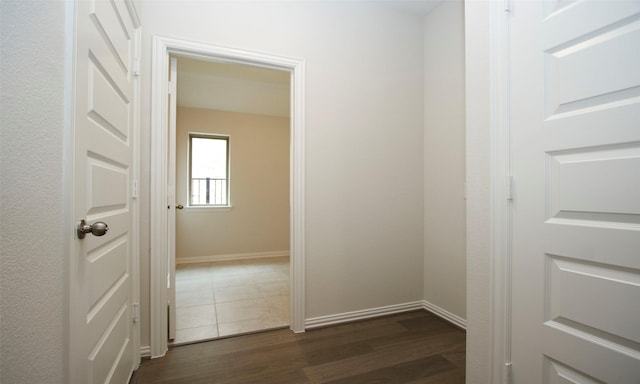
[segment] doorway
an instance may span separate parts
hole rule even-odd
[[[167,281],[169,269],[169,245],[167,240],[169,220],[167,205],[175,205],[175,198],[170,199],[167,187],[169,136],[168,131],[169,56],[184,57],[208,61],[242,64],[263,68],[286,71],[291,75],[290,170],[290,212],[289,216],[290,264],[290,329],[295,332],[304,332],[305,327],[304,312],[304,151],[304,60],[269,55],[159,36],[154,36],[153,41],[152,70],[152,123],[151,142],[152,147],[151,164],[151,287],[151,328],[150,353],[152,357],[162,356],[166,352],[168,344],[167,334],[168,324],[167,300],[168,296]]]
[[[289,204],[290,72],[233,63],[225,63],[178,57],[171,61],[175,66],[176,102],[175,147],[175,164],[168,167],[175,171],[175,197],[175,241],[170,252],[176,252],[169,270],[175,272],[175,298],[170,296],[169,339],[174,345],[288,326],[290,321],[289,278]]]

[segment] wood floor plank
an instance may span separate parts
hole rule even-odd
[[[450,370],[427,377],[419,378],[410,382],[405,384],[458,384],[465,383],[465,369],[459,369]]]
[[[317,329],[298,334],[284,329],[171,348],[164,358],[143,361],[132,378],[131,384],[205,383],[228,384],[240,383],[244,384],[363,383],[421,384],[426,383],[464,383],[465,332],[425,311],[414,311],[401,314]]]
[[[345,378],[355,374],[361,374],[384,367],[387,367],[408,362],[420,357],[429,357],[455,348],[460,341],[458,334],[437,334],[429,336],[417,338],[411,342],[405,342],[386,345],[379,347],[373,353],[369,353],[324,364],[303,368],[312,383],[325,383]],[[453,336],[455,341],[450,341]]]
[[[441,355],[448,360],[454,364],[460,367],[465,367],[466,354],[466,350],[465,341],[461,341],[458,346],[451,350],[447,352],[442,353]]]
[[[339,380],[327,382],[325,384],[349,384],[372,383],[384,383],[405,384],[417,379],[432,377],[436,374],[443,372],[454,370],[456,367],[441,356],[436,355],[378,369],[356,375],[352,375]]]
[[[334,346],[328,345],[324,348],[316,348],[312,350],[305,350],[304,353],[309,366],[317,365],[329,363],[335,361],[346,359],[346,358],[358,356],[363,354],[370,353],[374,351],[367,343],[359,342],[357,343],[353,343],[336,345]]]

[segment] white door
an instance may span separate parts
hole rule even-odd
[[[512,172],[514,176],[512,294],[512,372],[515,383],[640,383],[640,1],[515,1],[510,18]]]
[[[177,102],[177,58],[171,56],[169,64],[169,112],[168,121],[169,125],[168,130],[168,157],[167,194],[169,202],[168,207],[168,262],[168,277],[167,281],[169,314],[168,325],[168,338],[171,340],[175,339],[176,329],[176,292],[175,283],[176,243],[176,203],[176,136]]]
[[[93,225],[97,234],[88,233],[82,240],[76,235],[70,269],[70,373],[71,383],[126,383],[138,361],[134,337],[133,283],[132,275],[133,233],[133,198],[134,128],[134,103],[137,83],[133,69],[138,47],[138,29],[128,6],[123,0],[109,1],[76,1],[74,118],[74,187],[73,212],[75,220],[85,219],[88,225]],[[108,231],[100,237],[98,221],[108,224]]]

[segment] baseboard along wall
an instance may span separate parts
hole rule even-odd
[[[466,320],[431,303],[425,300],[418,301],[401,304],[375,308],[317,317],[306,319],[305,324],[305,329],[311,329],[355,321],[405,312],[422,309],[428,311],[462,329],[466,330],[467,327]]]
[[[467,327],[467,321],[463,318],[448,311],[440,307],[425,300],[423,300],[423,309],[424,309],[436,315],[458,327],[466,331]]]
[[[204,263],[222,261],[228,261],[263,258],[284,257],[289,257],[291,252],[287,250],[285,251],[276,251],[264,252],[246,253],[219,255],[214,255],[200,256],[176,258],[176,264],[181,264]]]
[[[141,346],[140,349],[140,357],[143,358],[150,358],[151,356],[151,350],[150,346]]]

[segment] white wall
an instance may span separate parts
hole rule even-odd
[[[176,212],[176,261],[186,258],[284,251],[289,252],[289,143],[290,129],[289,118],[191,108],[179,107],[177,111],[177,164],[176,201],[186,207]],[[187,208],[188,196],[188,140],[190,132],[203,133],[225,134],[230,136],[230,156],[231,210],[218,210],[207,208]]]
[[[425,17],[424,40],[425,89],[424,118],[424,254],[424,299],[430,303],[462,318],[466,318],[466,218],[464,193],[465,173],[465,113],[464,62],[464,9],[462,0],[444,2]]]
[[[489,35],[489,1],[465,1],[466,73],[466,108],[467,130],[466,138],[467,170],[467,341],[466,380],[470,383],[491,383],[490,371],[491,333],[489,318],[491,306],[489,281],[491,272],[490,222],[490,116]]]
[[[65,71],[66,44],[65,23],[73,25],[65,13],[67,6],[64,2],[4,1],[0,2],[1,22],[1,82],[2,96],[0,113],[1,119],[0,157],[1,161],[1,194],[0,223],[1,227],[0,288],[1,295],[0,350],[1,358],[0,381],[4,383],[64,383],[66,363],[65,355],[66,341],[66,260],[67,250],[64,239],[71,233],[63,207],[63,192],[66,167],[63,166],[65,137],[68,127],[66,118]]]
[[[142,3],[141,17],[143,22],[142,135],[142,179],[149,177],[150,61],[151,35],[157,34],[272,54],[306,59],[306,305],[306,317],[310,318],[421,300],[423,296],[423,56],[423,18],[390,10],[372,2],[221,2],[151,1]],[[148,316],[149,222],[148,185],[142,185],[141,210],[142,326],[142,345],[148,345],[149,320]]]

